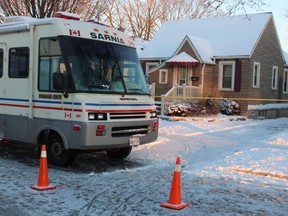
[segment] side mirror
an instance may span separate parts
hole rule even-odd
[[[53,74],[53,89],[58,90],[62,90],[64,86],[64,77],[62,73],[60,72],[56,72],[54,73]]]

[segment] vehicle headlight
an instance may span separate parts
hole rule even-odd
[[[157,118],[157,112],[156,111],[154,112],[150,112],[150,118]]]
[[[99,120],[103,120],[104,118],[104,114],[102,113],[98,113],[97,116],[98,121]]]
[[[107,120],[107,113],[88,113],[88,120]]]
[[[88,120],[95,120],[95,113],[88,113]]]

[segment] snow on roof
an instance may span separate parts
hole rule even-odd
[[[199,61],[189,55],[185,52],[181,52],[181,53],[177,55],[172,57],[168,60],[166,61],[169,62],[197,62]]]
[[[173,55],[187,34],[203,61],[208,60],[212,57],[237,56],[250,56],[262,32],[273,13],[268,13],[263,13],[246,15],[242,15],[230,17],[214,17],[197,19],[173,21],[165,22],[147,45],[143,52],[140,53],[140,58],[168,58]],[[201,43],[207,44],[201,47]]]
[[[36,18],[25,16],[7,16],[9,17],[5,17],[4,24],[1,25],[3,25],[7,23],[15,23],[13,24],[20,22],[31,22],[37,20]]]
[[[212,48],[210,42],[208,40],[196,37],[195,36],[189,35],[188,37],[193,44],[202,61],[204,62],[215,63],[211,60],[212,54]]]

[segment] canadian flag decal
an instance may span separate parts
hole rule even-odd
[[[80,38],[81,34],[80,36],[80,31],[79,30],[75,30],[69,29],[70,35],[73,36],[79,36]]]

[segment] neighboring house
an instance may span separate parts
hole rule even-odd
[[[145,73],[149,78],[149,83],[155,83],[155,100],[161,100],[161,96],[166,95],[182,97],[204,97],[229,98],[234,100],[241,105],[241,111],[243,115],[250,115],[252,111],[248,111],[248,105],[274,103],[278,103],[278,99],[288,99],[288,67],[284,70],[285,60],[276,29],[272,13],[260,13],[247,15],[230,17],[216,17],[188,20],[172,21],[164,23],[160,29],[155,35],[151,41],[146,44],[145,48],[139,55],[142,67]]]

